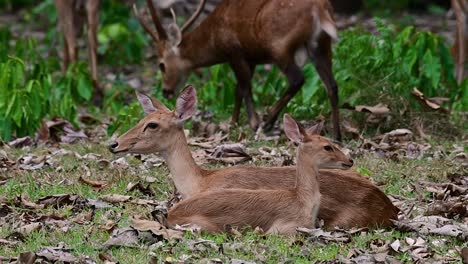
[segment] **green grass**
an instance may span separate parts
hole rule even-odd
[[[0,246],[0,256],[15,257],[26,251],[36,251],[47,246],[56,246],[60,242],[64,242],[76,256],[85,255],[97,260],[99,253],[107,252],[122,263],[147,263],[153,255],[158,262],[182,260],[193,261],[219,258],[225,261],[236,259],[274,263],[289,261],[296,263],[308,263],[312,261],[336,260],[340,256],[346,256],[355,249],[368,250],[372,241],[380,240],[392,242],[397,239],[403,240],[407,237],[418,238],[416,233],[405,233],[395,230],[376,230],[353,236],[350,243],[329,243],[325,245],[312,240],[303,234],[290,237],[274,235],[265,235],[247,232],[240,237],[228,234],[186,234],[182,241],[164,241],[161,245],[148,247],[143,241],[138,248],[128,248],[124,247],[108,249],[102,248],[102,244],[110,237],[110,233],[98,227],[104,223],[104,216],[118,223],[118,228],[128,227],[132,216],[138,215],[151,219],[151,208],[130,203],[120,203],[104,209],[97,209],[92,222],[81,225],[74,223],[70,225],[67,232],[45,226],[41,229],[26,236],[26,240],[15,247]],[[0,196],[11,200],[25,193],[34,201],[47,195],[60,194],[77,194],[88,199],[97,199],[100,195],[112,193],[130,195],[137,198],[163,200],[168,199],[172,188],[167,179],[168,171],[164,165],[147,171],[139,171],[138,166],[141,162],[134,157],[126,156],[131,168],[119,171],[115,169],[100,167],[96,161],[80,160],[73,155],[65,155],[54,158],[54,166],[35,171],[22,171],[9,173],[13,178],[0,188]],[[409,186],[420,180],[443,181],[446,173],[456,171],[458,166],[447,160],[403,160],[379,159],[370,154],[358,157],[356,168],[375,181],[385,183],[381,188],[388,194],[395,194],[410,198],[416,195]],[[426,236],[425,238],[430,248],[438,254],[457,257],[453,250],[455,246],[461,246],[462,242],[448,237]],[[158,181],[151,186],[160,192],[154,197],[149,197],[138,191],[126,192],[126,187],[129,182],[136,182],[142,176],[156,177]],[[14,211],[29,214],[47,215],[52,214],[62,215],[69,219],[86,211],[74,211],[72,206],[34,210],[13,206]],[[103,159],[112,160],[118,158],[109,153],[103,144],[87,143],[63,146],[80,154],[92,153],[101,154]],[[89,166],[91,180],[108,180],[109,186],[98,192],[78,181],[78,177],[86,175],[83,165]],[[38,155],[47,154],[47,149],[42,147],[23,150],[13,149],[7,152],[12,160],[29,153]],[[6,224],[0,230],[0,237],[6,237],[18,228],[13,224]],[[210,240],[213,246],[206,245],[194,248],[193,243],[199,239]],[[396,254],[396,258],[408,263],[412,261],[409,253]],[[271,145],[275,147],[271,142],[252,142],[247,146]],[[440,245],[430,244],[435,240],[446,240],[445,244]],[[219,163],[208,167],[221,167]],[[62,167],[62,171],[55,171],[58,166]],[[265,162],[258,162],[257,165],[265,165]]]

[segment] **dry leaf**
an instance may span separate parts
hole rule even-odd
[[[126,228],[118,229],[113,231],[112,236],[109,240],[106,241],[103,245],[104,248],[107,248],[115,246],[136,247],[138,246],[138,231],[132,228],[128,227]]]
[[[24,225],[19,228],[18,227],[18,232],[26,236],[27,235],[35,231],[37,231],[41,229],[42,227],[41,223],[33,223],[25,225]]]
[[[46,247],[37,252],[36,255],[39,257],[45,258],[47,261],[52,262],[57,262],[74,263],[78,262],[78,259],[69,252],[70,251],[69,249],[65,249],[62,245],[58,247]]]
[[[81,176],[80,176],[78,180],[83,183],[89,185],[94,189],[98,191],[99,191],[106,187],[109,184],[105,181],[96,181],[90,180]]]
[[[129,201],[132,197],[131,196],[115,194],[106,194],[108,195],[103,195],[99,196],[99,199],[103,200],[103,201],[111,203],[118,203],[125,202]]]
[[[30,201],[28,195],[24,193],[22,194],[21,194],[20,198],[22,205],[23,205],[28,208],[35,209],[42,209],[46,206],[42,204],[33,203],[35,202]]]

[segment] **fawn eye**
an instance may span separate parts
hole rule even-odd
[[[159,126],[158,125],[157,123],[151,122],[152,123],[148,123],[146,127],[146,128],[155,129]]]
[[[324,150],[329,152],[333,151],[333,148],[329,145],[325,146],[324,145]]]
[[[164,63],[160,63],[159,66],[159,67],[161,71],[161,72],[165,73],[165,64]]]

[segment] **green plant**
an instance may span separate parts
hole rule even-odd
[[[47,104],[45,102],[49,96],[52,83],[50,74],[46,70],[43,63],[36,64],[31,68],[26,65],[22,60],[16,57],[11,57],[5,62],[0,64],[0,122],[3,126],[0,126],[0,136],[6,140],[10,140],[12,135],[19,136],[31,135],[36,132],[47,110]]]

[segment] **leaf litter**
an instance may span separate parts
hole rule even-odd
[[[155,249],[173,241],[185,241],[193,253],[215,250],[242,248],[243,243],[226,243],[222,245],[200,237],[199,229],[188,226],[179,226],[173,229],[164,226],[164,216],[177,198],[165,201],[154,200],[159,182],[157,178],[138,174],[162,166],[165,161],[157,155],[133,155],[140,163],[136,165],[129,162],[130,155],[107,160],[103,155],[90,152],[84,155],[62,147],[83,140],[98,142],[86,136],[92,134],[88,131],[66,129],[66,123],[58,120],[48,124],[48,136],[16,139],[0,149],[0,171],[19,173],[30,171],[60,170],[64,155],[83,162],[79,169],[85,173],[77,178],[79,183],[90,186],[95,192],[104,192],[112,185],[112,181],[95,180],[93,176],[95,168],[90,167],[88,163],[98,164],[99,168],[130,172],[138,175],[138,181],[129,181],[126,190],[127,194],[109,193],[100,195],[97,200],[74,194],[58,194],[46,196],[33,201],[25,193],[11,200],[0,199],[0,223],[13,227],[11,234],[0,239],[0,245],[15,248],[33,233],[43,230],[57,230],[68,233],[74,225],[94,225],[93,221],[97,221],[96,228],[112,234],[109,240],[102,244],[102,248],[121,247],[145,247]],[[408,253],[413,261],[433,261],[452,262],[458,259],[448,256],[442,256],[432,249],[434,243],[440,245],[446,243],[445,237],[467,242],[467,189],[468,177],[464,170],[468,161],[463,146],[454,145],[451,151],[440,151],[438,147],[416,138],[420,133],[414,134],[410,128],[400,128],[366,139],[361,133],[358,126],[349,122],[344,128],[360,143],[349,150],[352,156],[373,155],[377,158],[387,158],[397,161],[408,159],[442,159],[457,162],[459,171],[455,173],[447,173],[445,182],[435,182],[416,180],[413,187],[431,195],[411,198],[395,195],[389,196],[402,211],[394,227],[404,233],[402,238],[388,241],[377,239],[370,242],[365,249],[352,248],[347,255],[339,257],[341,263],[398,263],[396,255]],[[194,147],[193,154],[199,164],[229,164],[266,162],[274,166],[294,165],[294,152],[290,145],[283,145],[278,135],[268,136],[259,131],[254,138],[272,142],[274,146],[250,147],[253,142],[245,139],[245,134],[241,133],[236,141],[230,141],[226,132],[230,128],[224,124],[215,125],[205,120],[193,133],[196,137],[188,136],[189,144]],[[331,230],[298,228],[299,233],[310,243],[319,245],[338,244],[352,244],[356,237],[375,232],[383,232],[378,230],[356,229],[339,229]],[[40,259],[46,261],[76,262],[87,257],[70,254],[74,251],[63,244],[56,247],[45,247],[35,252],[25,252],[17,258]],[[130,206],[142,206],[152,212],[153,220],[135,215],[131,216],[131,224],[119,226],[122,215],[113,212],[112,207],[123,207]],[[384,105],[371,106],[360,106],[354,109],[368,115],[368,122],[382,122],[390,110]],[[33,145],[51,144],[47,151],[40,154],[32,153]],[[9,153],[9,148],[20,148],[27,152],[15,160]],[[47,211],[51,209],[68,208],[72,215],[51,214]],[[231,236],[241,238],[243,233],[233,229]],[[100,219],[95,219],[96,210],[106,211]],[[98,256],[109,263],[116,262],[112,257]],[[209,263],[224,263],[218,259],[204,259]],[[465,247],[458,250],[460,257],[467,255]],[[195,236],[193,240],[183,236],[187,232]],[[136,191],[145,198],[128,195]],[[304,254],[310,250],[305,244],[301,250]],[[230,262],[248,263],[234,258]],[[441,239],[427,239],[431,235],[435,235]],[[257,260],[266,260],[259,252]],[[191,259],[190,255],[179,259]]]

